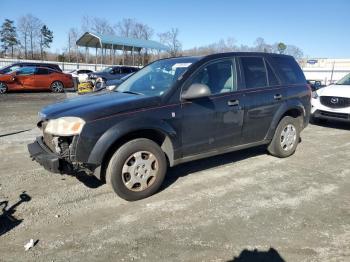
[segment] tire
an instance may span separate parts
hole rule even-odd
[[[8,89],[7,85],[5,83],[1,82],[0,83],[0,95],[3,94],[7,93]]]
[[[60,93],[64,92],[64,86],[62,82],[58,81],[54,81],[51,85],[50,87],[52,92],[55,93]]]
[[[123,145],[114,153],[109,162],[106,172],[106,180],[107,184],[110,184],[116,194],[125,200],[132,201],[139,200],[150,196],[157,192],[165,177],[167,166],[165,154],[157,144],[149,139],[139,138],[128,142]]]
[[[285,117],[281,119],[277,127],[273,138],[268,147],[268,150],[271,155],[281,158],[289,157],[295,153],[297,146],[299,142],[300,138],[301,125],[300,118],[294,118],[289,116],[285,116]]]

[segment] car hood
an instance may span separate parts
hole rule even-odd
[[[338,85],[334,84],[336,85],[330,85],[321,89],[317,90],[317,94],[320,96],[326,96],[343,97],[350,98],[350,85]]]
[[[157,105],[161,102],[159,97],[151,97],[143,95],[139,95],[107,91],[103,91],[95,94],[82,95],[78,97],[65,100],[61,102],[44,107],[39,114],[42,119],[40,120],[47,120],[67,116],[74,116],[79,117],[88,122],[89,121],[94,120],[122,112],[126,112]]]

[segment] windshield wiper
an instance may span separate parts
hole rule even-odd
[[[136,92],[130,91],[123,91],[122,93],[133,94],[138,95],[142,95],[144,94]]]

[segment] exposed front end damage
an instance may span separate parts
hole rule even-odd
[[[38,126],[43,132],[43,136],[37,138],[34,142],[28,145],[28,149],[30,154],[30,157],[41,165],[46,169],[51,172],[58,173],[70,173],[80,171],[84,171],[88,173],[92,172],[88,167],[83,164],[76,161],[76,149],[79,138],[79,136],[58,136],[47,133],[45,129],[47,122],[39,122]]]

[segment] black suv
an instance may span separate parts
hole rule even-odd
[[[4,74],[15,71],[16,70],[22,67],[44,67],[52,69],[57,71],[62,72],[61,68],[56,64],[49,63],[31,62],[18,62],[20,63],[15,63],[8,66],[4,67],[0,69],[0,74]]]
[[[52,172],[67,172],[67,170],[83,170],[110,184],[118,195],[127,200],[137,200],[154,194],[162,184],[167,168],[185,162],[254,146],[265,145],[271,154],[278,157],[288,157],[294,153],[299,142],[299,134],[309,121],[311,91],[298,64],[291,56],[261,53],[224,53],[200,57],[180,57],[155,61],[130,77],[113,91],[80,97],[48,106],[41,111],[38,126],[43,132],[43,137],[38,137],[36,141],[28,146],[31,157]]]

